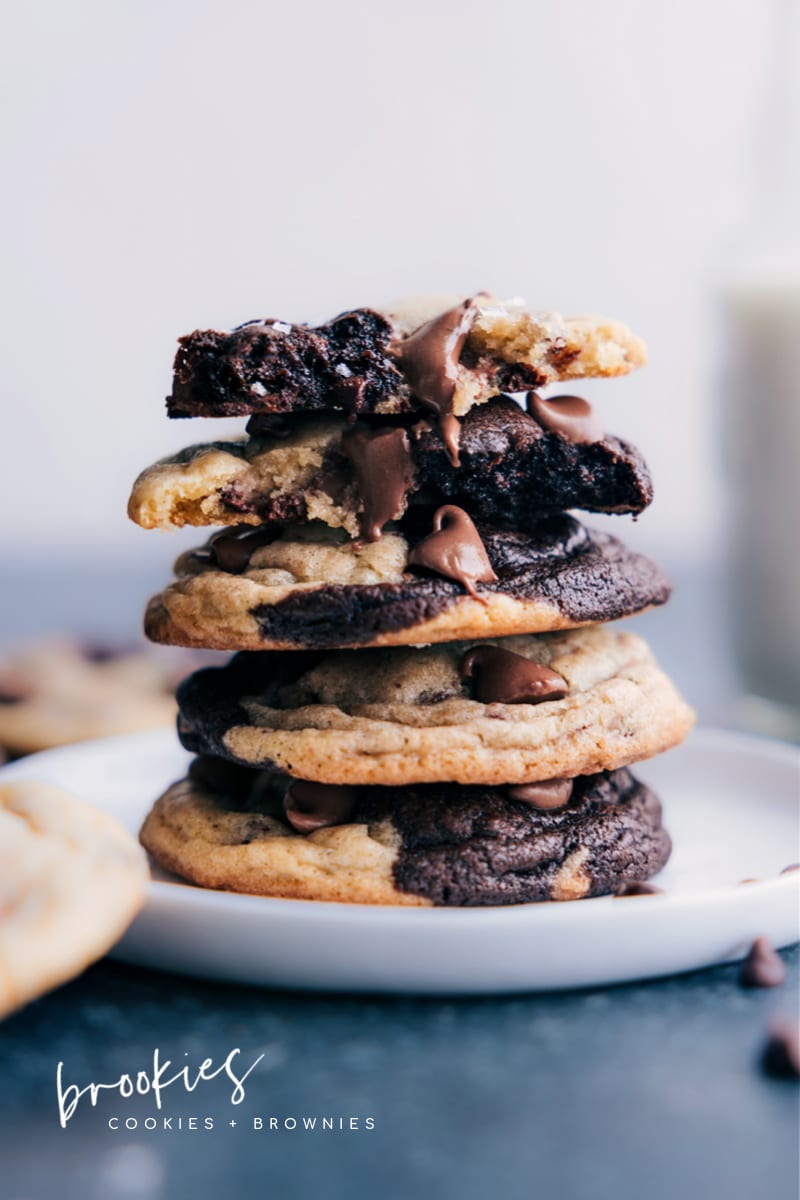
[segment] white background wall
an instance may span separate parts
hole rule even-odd
[[[754,116],[767,57],[771,9],[761,0],[607,0],[503,0],[307,1],[51,2],[15,6],[7,16],[0,74],[5,113],[3,211],[3,538],[6,549],[93,547],[101,554],[169,553],[176,545],[128,525],[123,514],[130,482],[143,465],[174,447],[218,434],[218,422],[167,422],[163,411],[176,335],[198,326],[233,324],[262,314],[309,320],[409,292],[490,289],[564,311],[602,311],[628,320],[650,344],[651,364],[643,374],[590,388],[611,430],[639,442],[654,470],[658,501],[630,536],[671,559],[700,556],[711,549],[722,509],[716,444],[713,286],[749,203]]]

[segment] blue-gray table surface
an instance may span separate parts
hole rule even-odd
[[[763,1075],[758,1061],[770,1015],[797,1012],[800,968],[797,949],[784,954],[790,976],[782,989],[743,990],[733,965],[648,983],[578,992],[491,999],[365,998],[281,993],[174,978],[105,961],[68,986],[32,1005],[0,1026],[0,1200],[201,1199],[220,1196],[402,1198],[416,1195],[475,1200],[493,1190],[509,1198],[556,1195],[570,1200],[711,1197],[794,1199],[798,1193],[798,1086]],[[706,724],[735,725],[737,697],[718,578],[710,572],[688,572],[669,608],[636,621]],[[137,626],[143,596],[159,576],[131,568],[113,572],[87,564],[62,576],[68,580],[56,600],[35,569],[7,572],[16,589],[4,596],[3,643],[57,628],[102,638],[124,637]],[[152,1065],[154,1047],[175,1064],[219,1063],[237,1045],[248,1063],[259,1054],[266,1056],[246,1082],[246,1100],[234,1110],[222,1079],[164,1098],[173,1129],[109,1130],[109,1115],[146,1117],[156,1111],[150,1097],[123,1103],[105,1094],[94,1110],[83,1100],[66,1129],[59,1128],[55,1065],[64,1061],[65,1080],[107,1082]],[[316,1130],[269,1128],[269,1118],[316,1118]],[[358,1118],[360,1129],[320,1129],[322,1116]],[[214,1130],[188,1128],[188,1118],[213,1116]]]

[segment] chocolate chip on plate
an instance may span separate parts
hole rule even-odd
[[[649,895],[664,894],[664,889],[652,884],[645,882],[635,882],[624,884],[614,892],[614,898],[620,898]]]

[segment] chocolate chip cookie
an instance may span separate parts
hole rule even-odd
[[[465,784],[521,783],[619,768],[672,747],[686,736],[695,718],[639,636],[595,625],[585,629],[533,636],[458,642],[424,648],[357,651],[238,654],[227,667],[194,673],[178,689],[180,740],[193,753],[218,755],[246,765],[275,768],[292,775],[324,783],[395,785],[450,781]]]
[[[420,517],[423,531],[387,531],[379,542],[359,543],[321,523],[284,529],[243,527],[232,534],[215,535],[211,544],[181,557],[176,564],[177,580],[151,601],[145,619],[146,635],[156,642],[217,649],[271,649],[397,646],[555,630],[624,617],[665,602],[671,592],[667,578],[649,558],[632,551],[611,535],[591,531],[567,515],[541,519],[529,534],[474,525],[462,511],[447,507]],[[484,554],[480,579],[468,570]]]

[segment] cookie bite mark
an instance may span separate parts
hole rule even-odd
[[[408,556],[408,565],[421,567],[458,582],[473,599],[484,601],[475,586],[479,582],[496,584],[497,578],[479,533],[468,514],[456,506],[448,505],[437,510],[433,517],[433,531],[416,544]]]
[[[472,297],[442,313],[402,340],[393,344],[395,356],[414,395],[435,413],[450,462],[454,466],[459,467],[459,447],[460,425],[453,411],[453,403],[458,382],[458,364],[467,338],[477,315],[476,298]]]

